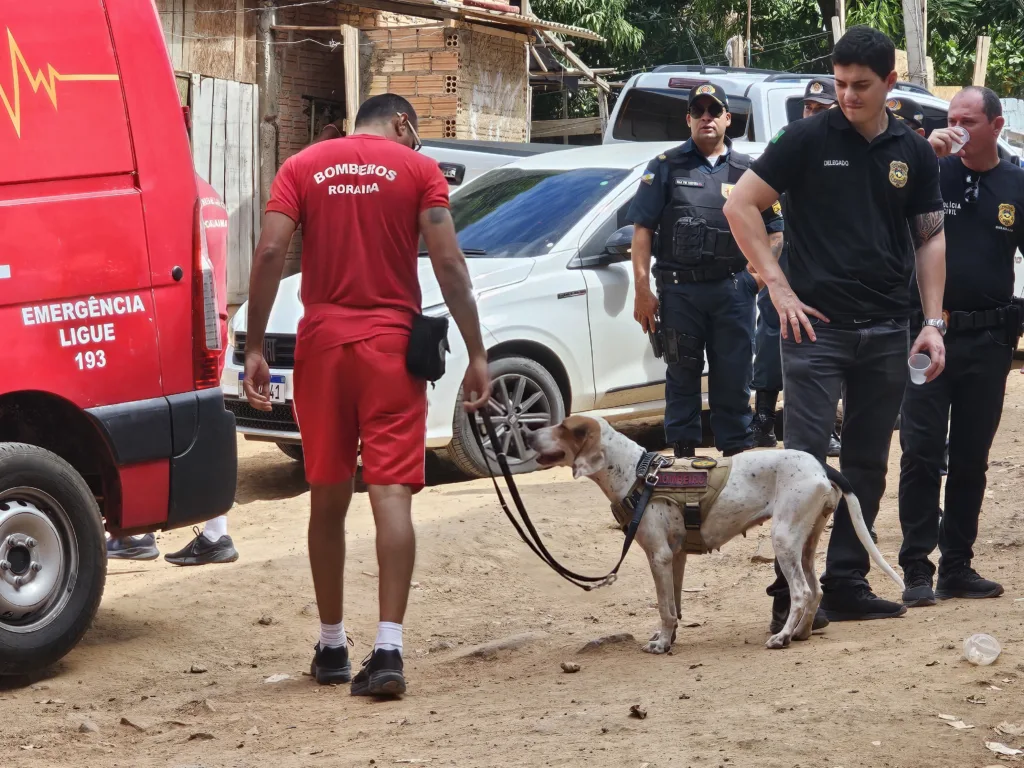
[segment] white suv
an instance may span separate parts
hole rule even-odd
[[[472,278],[496,387],[492,408],[501,441],[515,472],[534,469],[534,457],[523,441],[524,432],[558,422],[568,413],[587,413],[615,420],[662,415],[664,408],[665,363],[653,356],[648,339],[633,318],[633,290],[629,251],[632,229],[624,219],[647,163],[674,143],[633,143],[570,149],[523,158],[485,174],[453,194],[451,210]],[[268,324],[266,356],[275,380],[273,413],[265,414],[251,409],[240,395],[247,304],[241,307],[232,324],[232,344],[222,381],[228,408],[235,413],[239,431],[250,438],[278,442],[289,455],[300,457],[299,436],[292,412],[292,371],[296,328],[303,311],[299,298],[300,275],[283,280]],[[487,471],[460,403],[460,386],[468,355],[454,326],[448,335],[452,347],[446,374],[429,392],[427,446],[434,449],[446,448],[461,470],[477,476]],[[422,257],[419,272],[425,313],[441,315],[447,312],[427,258]],[[736,142],[735,150],[757,155],[761,147]]]

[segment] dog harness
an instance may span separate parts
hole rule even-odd
[[[624,531],[629,526],[646,487],[653,486],[649,500],[666,500],[682,510],[685,528],[684,551],[689,554],[703,554],[709,552],[701,533],[701,528],[708,513],[727,482],[731,471],[731,459],[716,459],[708,457],[699,457],[691,459],[674,459],[655,453],[645,453],[636,467],[636,479],[625,499],[612,505],[613,515]]]

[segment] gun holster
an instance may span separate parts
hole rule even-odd
[[[650,342],[655,357],[664,360],[667,365],[673,365],[679,363],[680,359],[679,346],[679,333],[673,329],[661,327],[660,321],[656,321],[653,330],[648,332]]]
[[[1011,303],[1007,309],[1007,329],[1010,340],[1011,346],[1016,346],[1016,342],[1024,335],[1024,298],[1015,298],[1011,299]]]

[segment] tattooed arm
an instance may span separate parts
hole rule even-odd
[[[925,318],[937,318],[941,316],[943,295],[945,283],[945,254],[944,215],[942,210],[914,216],[911,221],[911,230],[916,253],[917,277]]]
[[[942,210],[913,216],[910,223],[916,252],[916,264],[918,284],[925,318],[938,318],[942,316],[942,306],[945,281],[945,238],[943,228],[944,215]],[[911,348],[911,355],[921,352],[930,356],[931,364],[925,373],[927,381],[931,381],[941,373],[945,364],[945,350],[942,336],[937,329],[925,325]]]

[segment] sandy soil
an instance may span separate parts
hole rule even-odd
[[[165,563],[113,563],[100,613],[85,640],[46,680],[5,682],[0,691],[0,746],[4,766],[377,766],[392,765],[465,766],[832,767],[984,766],[998,763],[986,740],[1024,748],[1024,736],[999,735],[992,727],[1024,718],[1024,596],[1022,495],[1024,378],[1014,373],[996,445],[975,564],[1008,588],[1000,600],[951,602],[911,611],[905,619],[836,625],[785,651],[764,650],[770,603],[763,590],[771,580],[771,566],[751,557],[772,554],[764,534],[732,542],[720,553],[689,560],[683,613],[699,626],[682,629],[672,656],[652,657],[638,649],[657,623],[652,580],[642,551],[632,551],[615,586],[586,594],[555,577],[519,542],[484,482],[458,482],[441,470],[415,503],[420,550],[405,637],[409,693],[403,701],[383,703],[351,698],[346,687],[318,687],[305,675],[318,628],[305,551],[307,492],[300,468],[272,446],[240,442],[240,485],[230,527],[242,558],[232,565],[180,570]],[[523,478],[523,496],[552,548],[577,570],[597,573],[613,564],[622,540],[596,487],[558,470]],[[354,663],[362,660],[375,635],[376,570],[372,522],[365,494],[359,495],[350,514],[346,624],[355,640]],[[899,538],[895,493],[900,448],[895,434],[888,487],[878,525],[882,551],[895,564]],[[964,637],[983,630],[997,636],[1005,651],[992,668],[971,667],[960,655]],[[589,640],[621,632],[635,637],[589,654],[578,652]],[[190,530],[161,535],[161,551],[172,551],[188,541]],[[510,648],[473,657],[474,645],[511,639]],[[896,586],[876,574],[872,582],[880,594],[897,599]],[[974,728],[957,731],[938,714],[956,715]],[[574,675],[559,669],[563,660],[582,666]],[[645,720],[629,716],[634,703],[647,710]],[[97,731],[79,732],[86,721]]]

